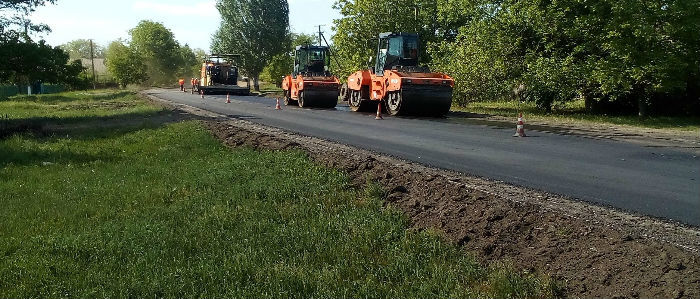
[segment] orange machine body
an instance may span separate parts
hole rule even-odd
[[[445,86],[454,87],[454,80],[447,75],[440,73],[409,73],[390,70],[386,70],[382,76],[376,75],[369,70],[362,70],[351,74],[348,79],[348,88],[352,90],[359,91],[368,93],[363,98],[375,101],[385,100],[390,92],[400,91],[404,85],[417,86]]]

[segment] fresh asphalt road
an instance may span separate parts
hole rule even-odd
[[[515,124],[509,128],[491,126],[484,122],[473,121],[460,117],[448,117],[444,119],[386,117],[382,120],[375,120],[373,114],[351,112],[346,105],[339,105],[334,109],[304,109],[284,105],[282,110],[274,110],[275,99],[249,96],[232,96],[230,105],[225,103],[225,96],[206,95],[204,101],[197,95],[170,90],[148,90],[149,94],[163,99],[262,124],[355,146],[440,168],[448,169],[559,194],[636,213],[668,219],[700,227],[700,159],[691,152],[679,149],[655,148],[615,141],[599,140],[568,135],[527,130],[528,138],[514,138]]]

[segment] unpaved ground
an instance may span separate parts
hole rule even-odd
[[[259,149],[282,149],[297,148],[305,151],[317,162],[346,171],[357,186],[369,181],[379,182],[387,190],[386,203],[403,211],[412,221],[414,227],[420,229],[435,229],[485,262],[511,262],[518,270],[543,272],[559,280],[565,286],[568,297],[700,298],[700,230],[590,205],[558,196],[485,179],[432,168],[352,147],[254,124],[247,121],[227,118],[213,113],[182,105],[176,105],[180,109],[212,119],[204,122],[217,137],[230,146],[249,146]]]

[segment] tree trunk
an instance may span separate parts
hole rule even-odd
[[[253,78],[254,86],[254,91],[259,92],[260,92],[259,79],[257,76]]]
[[[646,91],[639,96],[638,101],[638,116],[641,117],[646,117],[648,113],[648,98],[647,100],[648,95]]]

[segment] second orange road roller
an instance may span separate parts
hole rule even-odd
[[[344,97],[353,111],[375,111],[381,102],[390,115],[419,115],[442,116],[449,112],[451,106],[454,80],[443,73],[431,72],[429,68],[418,65],[419,51],[419,38],[417,34],[407,33],[380,33],[379,38],[379,44],[374,68],[358,71],[349,76],[346,89],[344,86]]]
[[[333,76],[330,70],[330,52],[328,47],[324,46],[317,46],[305,45],[296,47],[294,68],[292,74],[287,76],[283,79],[282,86],[284,93],[284,104],[289,105],[298,104],[299,107],[310,107],[331,108],[335,107],[338,101],[340,83],[337,77]]]

